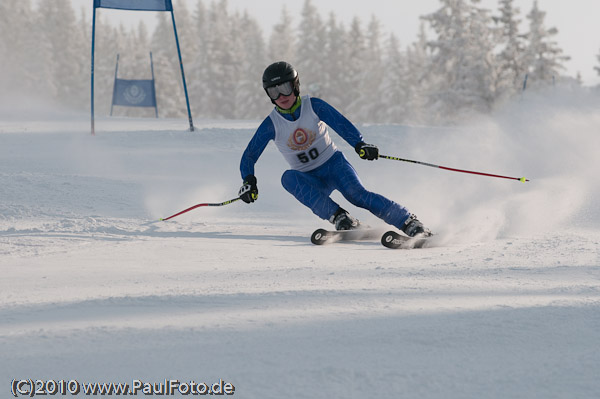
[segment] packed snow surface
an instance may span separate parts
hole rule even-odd
[[[202,207],[165,222],[159,220],[198,203],[235,199],[240,183],[239,158],[260,121],[195,121],[196,132],[187,132],[185,120],[98,118],[96,136],[90,136],[88,116],[0,114],[0,393],[9,398],[12,379],[163,383],[165,379],[211,384],[222,380],[235,386],[236,398],[600,398],[600,160],[600,100],[527,98],[491,117],[478,119],[458,127],[359,126],[367,142],[380,146],[380,153],[457,168],[531,179],[529,183],[457,173],[398,161],[363,161],[333,132],[333,139],[353,163],[366,186],[406,206],[439,236],[435,247],[411,250],[388,250],[375,240],[315,247],[308,239],[314,228],[329,227],[285,192],[279,180],[287,165],[271,143],[256,166],[260,198],[250,206],[239,201],[222,207]],[[363,222],[377,228],[390,228],[334,193],[334,198]]]

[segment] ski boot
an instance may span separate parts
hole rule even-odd
[[[407,236],[412,237],[429,237],[432,235],[431,231],[423,226],[422,222],[420,222],[414,214],[411,214],[404,224],[401,229]]]
[[[330,218],[330,222],[334,224],[337,231],[344,230],[353,230],[359,228],[360,222],[356,219],[349,215],[347,211],[340,207],[336,213]]]

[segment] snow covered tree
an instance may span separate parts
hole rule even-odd
[[[78,36],[74,34],[78,27],[75,15],[69,0],[58,0],[50,2],[39,2],[37,27],[44,33],[39,39],[43,46],[41,63],[49,67],[50,86],[51,96],[62,103],[76,108],[82,101],[86,79],[83,72],[88,70],[81,63],[77,53],[79,46],[77,40]]]
[[[381,115],[378,120],[381,122],[400,122],[406,120],[408,116],[408,101],[409,103],[408,84],[406,78],[408,71],[408,65],[406,56],[401,50],[399,41],[395,35],[391,34],[387,42],[384,59],[383,77],[378,87],[379,99],[374,103],[381,108]],[[386,105],[381,107],[382,103]]]
[[[338,107],[344,104],[344,99],[347,95],[347,90],[344,79],[345,74],[343,72],[351,61],[346,50],[346,31],[344,25],[338,22],[334,13],[330,13],[329,18],[326,24],[327,36],[323,56],[326,62],[322,72],[323,78],[321,93],[314,93],[318,95],[322,95],[327,97],[327,101],[335,107]]]
[[[286,7],[284,6],[281,12],[280,22],[274,26],[269,38],[268,45],[268,60],[267,64],[278,61],[285,61],[295,65],[296,61],[296,43],[297,39],[293,27],[293,21]]]
[[[407,86],[406,101],[408,108],[406,121],[414,123],[424,123],[428,121],[427,116],[427,96],[431,91],[431,84],[428,72],[430,68],[431,58],[428,51],[426,31],[424,23],[421,23],[417,39],[412,45],[407,48],[406,55],[406,59],[407,65],[406,70],[405,81]]]
[[[346,94],[341,109],[346,114],[353,120],[360,120],[362,103],[361,100],[364,77],[366,71],[363,63],[366,46],[366,38],[359,19],[356,16],[352,21],[349,29],[347,33],[347,40],[346,44],[347,52],[347,56],[350,61],[343,70],[343,77]]]
[[[374,16],[372,16],[368,25],[366,35],[366,44],[365,51],[362,55],[364,72],[361,82],[361,90],[362,94],[360,97],[361,103],[359,116],[361,120],[373,122],[379,121],[384,111],[380,98],[381,90],[384,90],[387,85],[384,79],[384,73],[389,66],[384,67],[382,63],[383,52],[381,48],[381,22]]]
[[[205,95],[208,76],[207,57],[207,43],[206,39],[208,36],[208,11],[202,0],[197,0],[196,7],[193,16],[193,40],[195,43],[195,51],[190,58],[186,58],[186,67],[189,66],[186,70],[186,76],[188,79],[188,84],[190,103],[193,114],[197,116],[205,116],[206,101],[208,101]]]
[[[8,66],[7,66],[9,58],[8,53],[8,49],[10,30],[10,26],[9,7],[7,2],[2,2],[0,5],[0,72],[5,72],[1,74],[4,75],[8,70]],[[3,76],[0,76],[0,80],[4,78]]]
[[[262,75],[265,67],[264,63],[266,50],[266,46],[263,37],[262,30],[256,21],[249,17],[248,13],[244,12],[242,16],[236,16],[233,25],[233,38],[238,60],[234,65],[236,79],[236,96],[244,100],[238,101],[232,104],[235,113],[235,117],[239,119],[248,119],[264,113],[270,106],[270,102],[265,98],[265,94],[262,88]]]
[[[22,55],[21,50],[25,36],[24,28],[25,18],[33,18],[30,0],[20,3],[1,2],[0,7],[0,65],[2,73],[1,79],[5,79],[8,84],[12,79],[7,75],[8,71],[12,74],[18,72],[18,68],[19,62],[17,61]]]
[[[427,44],[432,50],[432,58],[430,76],[434,83],[433,91],[429,93],[429,102],[431,107],[441,118],[455,118],[471,111],[482,112],[489,112],[494,104],[495,97],[496,71],[495,58],[493,52],[496,42],[495,31],[489,26],[490,20],[489,11],[476,6],[479,0],[441,0],[442,7],[437,11],[422,18],[431,25],[436,37]]]
[[[546,28],[544,22],[546,13],[540,10],[535,0],[531,11],[527,16],[530,22],[529,27],[529,31],[526,35],[528,42],[525,52],[525,61],[529,72],[528,82],[538,86],[542,86],[551,85],[560,75],[560,71],[565,70],[563,63],[571,58],[563,55],[563,51],[552,38],[557,35],[558,31],[556,28]]]
[[[498,81],[497,88],[499,97],[509,97],[519,92],[527,70],[524,64],[524,52],[525,48],[524,37],[519,32],[519,26],[521,21],[518,17],[520,10],[512,5],[515,0],[500,0],[500,15],[494,18],[500,29],[500,40],[501,50],[497,58],[498,64]]]
[[[205,110],[211,117],[230,118],[235,118],[235,113],[231,107],[237,83],[237,67],[238,57],[232,44],[235,40],[233,33],[232,19],[228,9],[226,0],[210,4],[209,13],[207,35],[207,47],[206,51],[207,73],[206,89],[204,93],[209,100],[205,106]]]
[[[312,5],[311,0],[305,0],[302,12],[302,17],[298,26],[298,36],[300,39],[297,43],[297,55],[295,68],[299,71],[302,88],[304,94],[318,93],[321,89],[324,77],[322,72],[325,68],[324,53],[325,55],[326,30],[316,7]]]
[[[129,35],[129,42],[128,44],[134,48],[128,48],[126,51],[134,56],[134,60],[132,64],[135,69],[136,76],[146,79],[151,79],[151,72],[149,54],[150,50],[151,50],[148,30],[146,24],[141,20],[136,30]]]
[[[437,123],[446,116],[459,116],[472,110],[483,112],[490,111],[500,97],[507,97],[519,89],[526,70],[531,82],[552,82],[566,59],[551,38],[557,31],[543,27],[544,14],[535,5],[529,15],[530,31],[526,36],[519,34],[519,10],[513,6],[515,0],[499,0],[498,15],[491,19],[488,11],[478,7],[479,0],[441,0],[441,9],[423,18],[433,32],[428,42],[423,25],[418,40],[402,50],[395,35],[386,35],[376,17],[365,23],[357,16],[345,27],[332,12],[325,23],[312,0],[305,0],[300,20],[292,18],[284,6],[266,46],[260,26],[247,13],[229,12],[227,0],[197,1],[195,11],[190,14],[184,1],[177,0],[174,8],[193,115],[214,118],[260,118],[270,106],[261,89],[260,78],[266,65],[279,60],[290,61],[300,71],[302,93],[322,96],[355,121],[432,123],[431,115],[438,117]],[[5,91],[33,92],[39,97],[47,97],[76,109],[89,108],[90,22],[83,14],[77,19],[69,0],[43,1],[24,0],[16,2],[0,2],[0,86]],[[153,51],[159,112],[164,117],[186,117],[186,106],[172,24],[167,13],[157,13],[158,23],[153,33],[144,25],[115,27],[103,11],[98,10],[96,22],[95,101],[97,114],[108,113],[112,94],[116,53],[121,53],[119,76],[125,78],[150,78],[148,52]],[[139,116],[140,109],[123,111]],[[244,99],[232,101],[232,94]]]
[[[30,0],[25,0],[18,2],[3,2],[0,6],[0,82],[4,90],[19,91],[24,94],[32,94],[41,95],[45,92],[43,83],[44,71],[36,61],[40,48],[41,36],[36,38],[36,34],[42,35],[44,33],[37,30],[32,22],[37,20],[37,16],[32,7]]]
[[[85,9],[80,9],[80,17],[78,21],[76,34],[78,38],[78,43],[77,56],[81,65],[82,81],[84,85],[82,92],[83,99],[80,105],[81,109],[90,110],[90,95],[89,88],[91,68],[91,61],[90,57],[91,51],[91,35],[92,31],[88,18],[87,20]]]

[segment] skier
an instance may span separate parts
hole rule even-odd
[[[258,128],[242,156],[240,166],[243,183],[238,194],[245,203],[253,203],[258,197],[257,179],[254,174],[254,166],[271,139],[292,168],[284,172],[281,179],[283,187],[317,216],[334,224],[337,230],[349,230],[359,228],[361,223],[330,198],[332,191],[337,190],[353,205],[367,210],[411,237],[431,234],[420,221],[404,207],[378,194],[369,191],[364,188],[355,170],[330,139],[329,126],[353,147],[362,159],[373,161],[378,158],[379,152],[375,145],[365,143],[361,134],[351,122],[324,100],[306,95],[301,97],[298,73],[290,63],[281,61],[269,65],[262,74],[263,87],[275,107]]]

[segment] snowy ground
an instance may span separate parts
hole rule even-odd
[[[454,128],[361,126],[367,141],[378,145],[382,153],[453,167],[530,178],[529,183],[473,176],[393,161],[362,162],[334,133],[333,137],[357,169],[366,186],[405,205],[441,236],[440,246],[419,250],[388,250],[375,241],[315,247],[307,239],[314,228],[329,226],[294,201],[281,187],[278,179],[287,166],[271,144],[257,166],[260,195],[257,203],[198,209],[164,223],[157,220],[200,202],[219,202],[235,197],[240,183],[238,159],[259,121],[196,121],[197,132],[188,133],[182,120],[98,119],[96,136],[89,135],[87,117],[57,116],[34,120],[0,112],[0,393],[8,398],[12,379],[76,379],[80,382],[162,382],[166,379],[212,383],[222,380],[235,385],[235,398],[600,398],[600,186],[598,176],[600,108],[587,98],[583,106],[530,98],[489,119]],[[335,197],[365,223],[380,227],[376,219]]]

